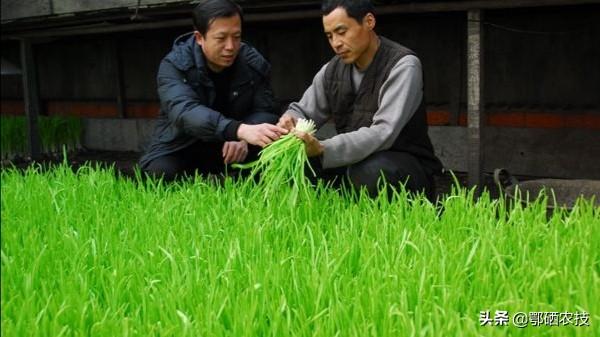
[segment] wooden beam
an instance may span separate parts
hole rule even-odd
[[[126,91],[124,79],[123,68],[123,62],[121,52],[121,41],[117,38],[112,41],[113,57],[115,68],[115,78],[116,96],[116,100],[118,115],[121,118],[126,118],[126,107],[127,103],[126,98]]]
[[[484,83],[483,64],[483,56],[482,49],[484,36],[482,18],[483,20],[483,14],[481,10],[476,9],[468,12],[467,44],[468,48],[467,64],[468,74],[467,84],[468,96],[467,98],[468,106],[468,180],[469,186],[477,186],[481,187],[483,182],[482,177],[483,162],[482,155],[482,139],[483,103],[483,87]]]
[[[28,151],[31,159],[36,160],[41,158],[41,154],[40,137],[38,123],[38,118],[40,110],[40,105],[38,79],[34,54],[31,40],[24,38],[21,42],[21,59],[24,100],[24,105],[27,122],[27,129]]]
[[[451,86],[450,101],[450,118],[449,122],[451,126],[455,126],[459,125],[459,118],[461,111],[461,100],[463,96],[463,85],[464,75],[463,75],[465,59],[465,32],[462,25],[456,25],[455,34],[459,42],[457,50],[456,57],[450,59],[454,59],[454,64],[452,67],[456,73],[456,82]]]
[[[376,7],[376,14],[383,14],[410,13],[434,12],[467,11],[474,9],[507,9],[512,8],[535,7],[560,6],[573,5],[595,4],[600,3],[600,0],[469,0],[464,1],[436,1],[412,2],[401,4],[387,5],[383,5]]]

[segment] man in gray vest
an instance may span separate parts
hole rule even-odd
[[[293,129],[298,118],[312,118],[319,127],[331,119],[334,123],[338,134],[331,138],[320,141],[308,134],[297,133],[305,142],[307,154],[317,166],[318,176],[329,180],[344,177],[356,188],[366,188],[370,195],[377,196],[381,176],[393,187],[403,183],[410,192],[425,192],[430,199],[435,198],[433,175],[441,171],[443,165],[435,155],[427,131],[425,107],[423,96],[423,77],[420,61],[411,50],[376,34],[374,30],[376,22],[373,6],[369,0],[325,0],[322,6],[324,32],[336,55],[319,71],[299,102],[292,103],[279,121],[278,125],[289,130]]]

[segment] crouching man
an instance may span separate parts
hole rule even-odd
[[[318,127],[330,120],[334,122],[338,135],[322,141],[308,134],[299,134],[305,143],[307,154],[318,167],[318,176],[327,179],[348,180],[355,188],[366,188],[371,196],[377,195],[380,179],[396,187],[403,183],[410,192],[424,192],[431,200],[435,196],[433,175],[441,171],[442,165],[436,156],[427,132],[425,105],[423,98],[423,78],[421,64],[415,53],[403,46],[376,34],[374,30],[376,22],[373,5],[367,0],[325,0],[322,6],[324,32],[336,55],[319,71],[299,102],[292,103],[277,124],[290,131],[299,117],[313,119]]]
[[[201,173],[219,173],[224,172],[226,164],[249,161],[256,157],[259,149],[280,138],[287,130],[274,125],[280,116],[273,114],[273,95],[270,86],[270,65],[253,47],[241,42],[243,14],[241,8],[231,0],[203,0],[193,10],[194,32],[179,37],[175,42],[172,50],[161,62],[157,77],[161,108],[156,127],[147,152],[140,159],[140,167],[151,175],[171,180],[179,176]]]

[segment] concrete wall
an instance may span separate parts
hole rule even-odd
[[[29,18],[40,16],[61,15],[103,10],[113,10],[123,8],[135,8],[138,4],[138,0],[43,0],[1,0],[2,21]],[[149,6],[163,5],[170,3],[190,3],[193,1],[169,0],[141,0],[140,5],[143,8]]]
[[[600,136],[600,132],[592,130],[576,130],[572,129],[556,130],[512,128],[496,128],[490,127],[485,130],[483,146],[484,150],[484,171],[491,172],[496,168],[505,168],[515,174],[545,177],[600,179]],[[97,119],[89,118],[84,120],[84,135],[83,144],[86,148],[98,150],[127,151],[144,152],[154,128],[154,119]],[[465,127],[430,127],[429,133],[437,155],[447,168],[458,172],[467,170],[467,133]],[[318,134],[320,139],[332,136],[335,132],[331,124],[327,124]]]
[[[155,123],[153,119],[124,119],[92,118],[83,119],[84,136],[81,144],[88,149],[112,151],[127,151],[142,152],[146,149],[149,140],[154,128]]]
[[[545,177],[600,179],[600,144],[600,132],[593,130],[563,129],[559,130],[551,129],[511,128],[486,127],[484,131],[483,143],[484,163],[483,168],[485,172],[491,172],[496,168],[505,168],[515,174]],[[466,143],[467,139],[467,129],[463,127],[447,127],[430,127],[429,133],[437,154],[447,168],[457,171],[466,171],[468,168]]]
[[[3,21],[29,17],[44,16],[52,14],[52,0],[0,0],[1,12],[1,20]]]

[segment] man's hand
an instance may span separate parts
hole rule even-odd
[[[277,126],[281,127],[289,131],[290,131],[295,127],[297,120],[296,118],[286,113],[284,113],[280,118],[277,124]]]
[[[243,141],[235,141],[225,142],[222,151],[225,164],[237,163],[241,163],[246,159],[248,152],[248,142],[241,140]]]
[[[305,143],[305,147],[306,153],[308,157],[314,157],[323,154],[324,150],[324,146],[312,135],[301,131],[295,131],[293,133]]]
[[[237,133],[238,139],[243,140],[250,144],[259,146],[264,147],[277,140],[283,135],[287,134],[288,130],[278,126],[266,123],[255,125],[241,124],[238,129]]]

